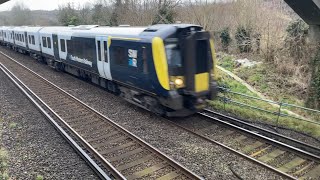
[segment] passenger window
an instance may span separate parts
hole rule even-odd
[[[19,36],[19,41],[22,41],[22,38],[20,33]]]
[[[48,48],[52,49],[51,48],[51,38],[49,37],[47,37],[47,40]]]
[[[104,41],[104,52],[105,62],[108,62],[108,48],[107,41]]]
[[[36,45],[35,44],[35,39],[34,35],[31,36],[32,42],[32,44]]]
[[[61,49],[62,52],[66,52],[66,49],[65,46],[66,48],[65,44],[65,40],[64,39],[60,39],[60,43]]]
[[[29,44],[31,44],[32,43],[31,38],[30,34],[29,36],[28,34]]]
[[[128,61],[126,57],[126,53],[125,48],[121,47],[113,47],[113,56],[112,60],[118,65],[124,66],[128,66]]]
[[[46,37],[42,37],[43,47],[47,47],[47,44]]]
[[[143,60],[143,73],[146,74],[148,73],[148,69],[147,56],[147,51],[146,47],[142,47],[142,54],[143,58],[142,56]]]
[[[22,42],[24,42],[24,35],[22,35]]]
[[[98,60],[101,61],[101,42],[99,41],[97,41],[98,55]]]

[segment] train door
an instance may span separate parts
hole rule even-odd
[[[111,80],[112,79],[110,69],[109,47],[108,36],[97,36],[96,39],[96,44],[97,62],[98,70],[101,77]]]
[[[58,38],[59,37],[55,34],[52,35],[53,46],[54,56],[56,60],[60,60],[59,53],[59,49]]]
[[[27,50],[28,48],[29,50],[28,39],[27,32],[24,32],[25,42]]]

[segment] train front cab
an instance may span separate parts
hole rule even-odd
[[[201,30],[185,33],[183,34],[189,34],[180,38],[168,38],[163,41],[165,56],[168,66],[168,76],[166,78],[165,67],[161,72],[157,72],[159,80],[163,87],[167,89],[169,93],[168,97],[162,100],[162,104],[171,109],[166,115],[170,117],[187,116],[202,110],[207,105],[207,99],[213,99],[217,92],[217,86],[211,75],[214,71],[214,64],[215,54],[212,39],[211,41],[209,33]],[[155,44],[159,44],[161,47],[161,40],[155,38],[153,44],[153,49],[156,48]],[[157,56],[155,56],[155,64],[157,61]],[[168,82],[165,81],[168,78]],[[167,87],[167,83],[169,83]]]

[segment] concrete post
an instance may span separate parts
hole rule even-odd
[[[310,25],[309,34],[310,42],[313,44],[319,44],[320,42],[320,25]]]

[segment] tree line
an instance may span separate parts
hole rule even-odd
[[[99,0],[93,4],[87,3],[83,5],[77,5],[72,3],[68,3],[59,7],[58,19],[61,24],[64,25],[96,24],[101,25],[113,26],[117,26],[121,24],[140,25],[148,25],[162,23],[173,23],[175,14],[174,9],[178,2],[166,0],[153,0],[149,1],[141,0]]]

